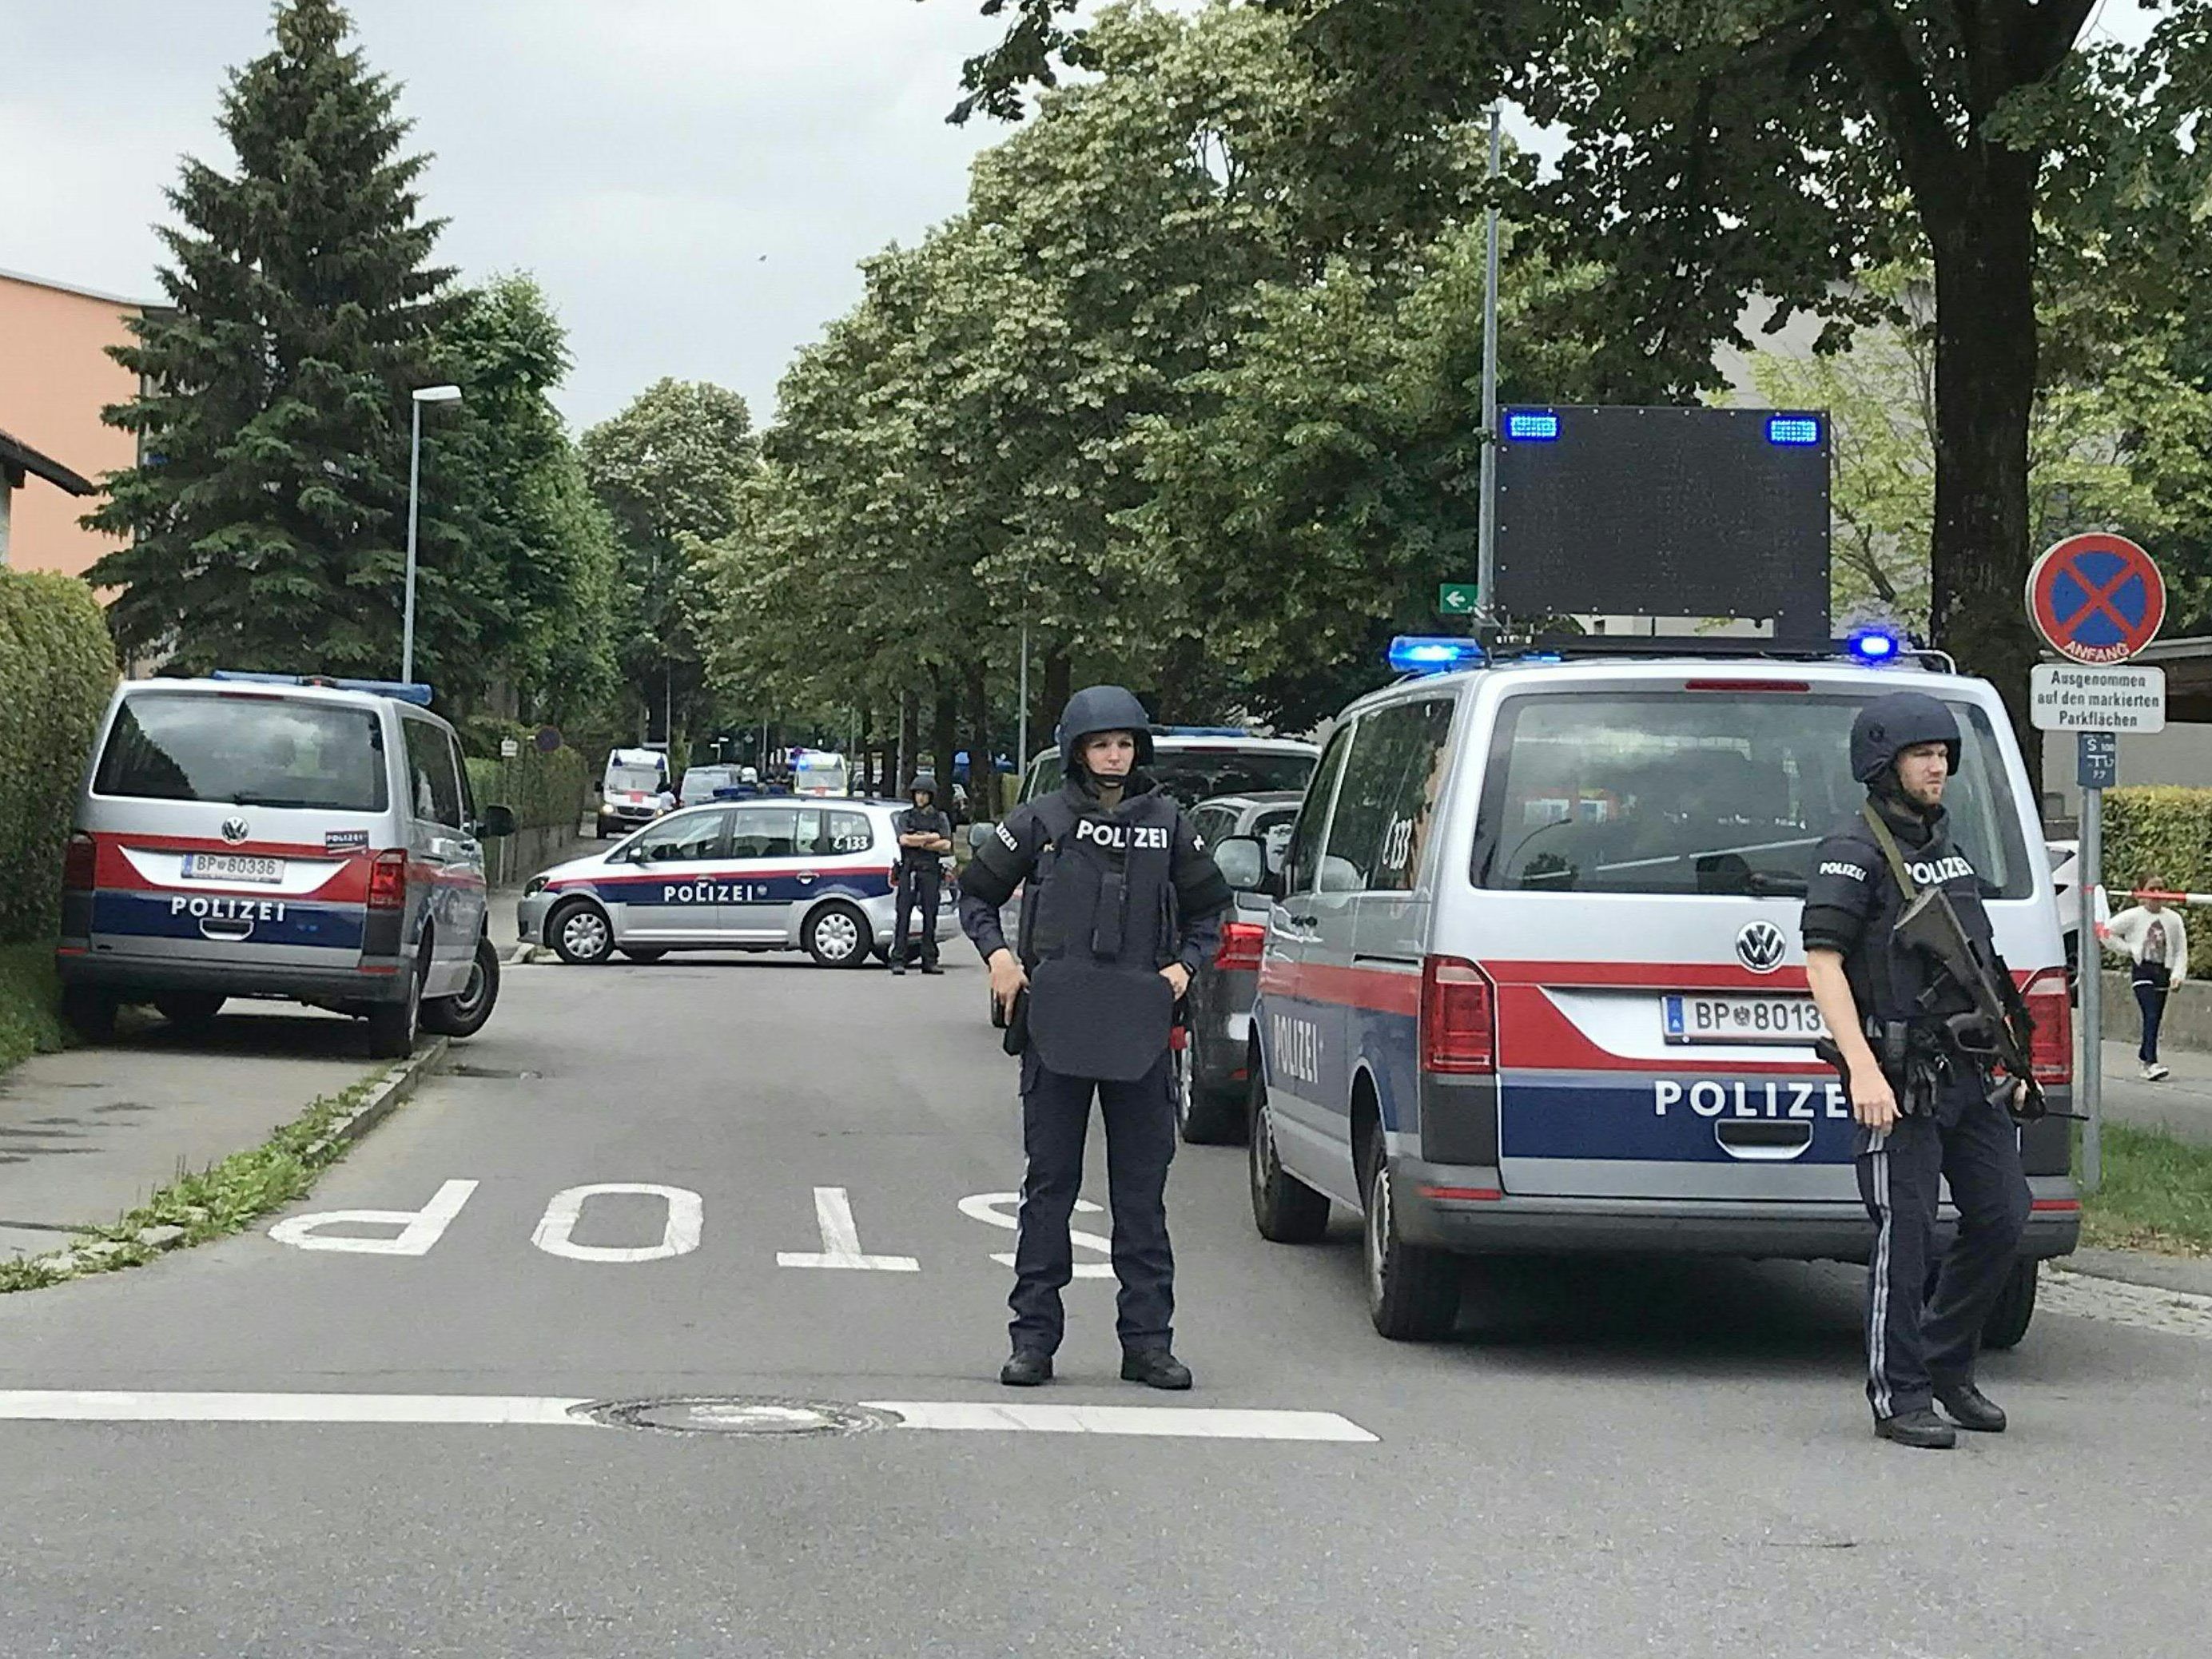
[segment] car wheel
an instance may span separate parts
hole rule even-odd
[[[2008,1350],[2019,1345],[2028,1331],[2036,1306],[2039,1261],[2033,1259],[2017,1261],[1985,1318],[1981,1340],[1984,1349]]]
[[[105,1043],[113,1039],[120,1000],[114,993],[97,987],[76,985],[64,988],[60,1000],[60,1011],[65,1023],[78,1039],[88,1043]]]
[[[368,1016],[369,1056],[379,1059],[404,1059],[412,1054],[420,1027],[423,974],[422,962],[419,958],[407,969],[404,996],[399,1001],[372,1005]]]
[[[1397,1340],[1433,1340],[1450,1334],[1459,1311],[1462,1264],[1450,1253],[1407,1243],[1400,1235],[1395,1209],[1394,1191],[1382,1129],[1370,1126],[1365,1158],[1364,1249],[1370,1318],[1379,1334]]]
[[[1197,1063],[1198,1042],[1195,1033],[1186,1031],[1184,1044],[1177,1054],[1177,1121],[1182,1139],[1192,1145],[1233,1144],[1241,1135],[1245,1123],[1240,1101],[1202,1082]]]
[[[155,1000],[155,1007],[173,1025],[187,1033],[204,1032],[210,1027],[227,999],[222,994],[184,991],[164,994]]]
[[[866,915],[849,904],[836,902],[822,907],[807,921],[805,934],[805,947],[818,967],[840,968],[864,966],[875,945]]]
[[[1258,1067],[1254,1067],[1248,1097],[1250,1118],[1248,1163],[1251,1201],[1255,1226],[1262,1237],[1279,1243],[1310,1243],[1320,1240],[1326,1232],[1329,1212],[1328,1199],[1296,1180],[1282,1169],[1275,1149],[1264,1080]]]
[[[643,948],[622,947],[622,954],[631,962],[641,964],[648,964],[659,961],[667,954],[665,950]]]
[[[493,1011],[500,990],[500,964],[497,951],[488,938],[480,938],[468,980],[459,994],[424,1002],[420,1018],[422,1027],[434,1034],[459,1038],[471,1037],[485,1024]]]
[[[548,921],[545,935],[562,960],[572,965],[598,965],[607,961],[616,947],[612,927],[605,913],[587,900],[577,900],[554,912]]]

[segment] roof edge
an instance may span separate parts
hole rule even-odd
[[[0,267],[0,278],[141,311],[157,311],[167,307],[167,301],[137,299]]]

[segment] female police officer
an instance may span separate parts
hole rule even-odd
[[[1954,1427],[2001,1432],[2006,1415],[1973,1384],[1981,1326],[2011,1268],[2030,1205],[2014,1124],[1973,1060],[1947,1040],[1949,1018],[1972,1007],[1972,1000],[1892,936],[1912,889],[1942,888],[1978,950],[1988,952],[1992,937],[1972,860],[1951,841],[1942,796],[1960,755],[1960,730],[1949,708],[1927,694],[1906,692],[1876,699],[1859,713],[1850,738],[1852,773],[1869,790],[1863,811],[1822,842],[1816,854],[1802,921],[1810,989],[1847,1066],[1853,1115],[1860,1127],[1859,1188],[1878,1229],[1870,1267],[1868,1390],[1878,1436],[1912,1447],[1942,1449],[1955,1444]],[[1948,1178],[1959,1213],[1958,1236],[1928,1288],[1940,1178]],[[1940,1401],[1952,1423],[1931,1409]]]
[[[1142,769],[1152,758],[1149,717],[1134,696],[1119,686],[1094,686],[1074,695],[1057,732],[1066,781],[1060,792],[1019,806],[980,847],[962,884],[961,925],[990,966],[993,998],[1012,1023],[1020,1055],[1027,1172],[1021,1197],[1010,1357],[1000,1380],[1011,1387],[1046,1382],[1064,1329],[1060,1292],[1073,1275],[1069,1222],[1080,1183],[1091,1095],[1096,1091],[1106,1130],[1122,1378],[1163,1389],[1189,1389],[1192,1374],[1171,1352],[1173,1260],[1166,1225],[1164,1187],[1176,1139],[1170,1046],[1175,1006],[1218,939],[1218,916],[1231,901],[1231,889],[1179,808]],[[1008,949],[999,921],[1000,908],[1026,883],[1018,951]]]

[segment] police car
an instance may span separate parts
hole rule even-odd
[[[530,879],[519,905],[520,935],[526,942],[548,945],[570,964],[597,964],[619,951],[633,961],[650,962],[671,951],[804,950],[823,967],[855,967],[888,956],[895,925],[896,817],[903,803],[787,796],[699,806],[672,812],[607,851],[556,866]],[[956,926],[950,898],[939,915],[939,938],[948,939]]]
[[[459,1037],[474,1034],[490,1016],[499,989],[499,958],[489,939],[483,838],[512,833],[512,813],[474,802],[453,729],[428,711],[429,687],[251,674],[219,674],[206,679],[152,679],[125,684],[113,697],[82,791],[66,856],[61,937],[56,957],[66,1014],[81,1035],[97,1040],[111,1033],[118,1004],[150,1001],[175,1024],[204,1026],[231,996],[288,998],[366,1018],[372,1054],[392,1058],[410,1053],[418,1027]]]
[[[2035,1072],[2060,1110],[2071,1097],[2072,1043],[2063,950],[2033,793],[1998,693],[1937,658],[1869,639],[1856,656],[1483,657],[1465,640],[1399,641],[1392,659],[1409,677],[1352,705],[1332,732],[1277,878],[1268,877],[1256,842],[1231,839],[1215,849],[1233,884],[1271,891],[1249,1060],[1249,1186],[1257,1229],[1277,1242],[1318,1239],[1334,1201],[1363,1215],[1369,1310],[1387,1337],[1435,1338],[1454,1326],[1465,1255],[1628,1249],[1865,1261],[1874,1233],[1854,1184],[1855,1128],[1844,1087],[1811,1050],[1822,1029],[1808,990],[1797,921],[1814,849],[1863,799],[1848,769],[1848,732],[1860,704],[1908,684],[1947,702],[1965,733],[1960,769],[1946,794],[1954,841],[1980,875],[1997,943],[2033,1009]],[[2074,1249],[2080,1222],[2065,1120],[2052,1116],[2021,1131],[2033,1204],[2021,1266],[1984,1332],[1990,1346],[2019,1341],[2033,1307],[2036,1261]]]

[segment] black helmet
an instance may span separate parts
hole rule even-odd
[[[1850,762],[1853,776],[1863,784],[1873,784],[1905,750],[1924,743],[1939,742],[1947,746],[1949,769],[1956,773],[1961,753],[1961,731],[1952,711],[1941,701],[1920,691],[1889,694],[1863,706],[1855,720],[1850,736]]]
[[[933,803],[939,792],[936,780],[933,773],[921,772],[914,775],[909,781],[905,793],[909,800],[915,794],[926,793],[931,796]]]
[[[1149,765],[1154,756],[1150,717],[1137,697],[1127,689],[1114,685],[1098,685],[1077,691],[1066,704],[1056,732],[1064,772],[1072,776],[1078,769],[1081,739],[1101,732],[1127,730],[1135,738],[1137,765]]]

